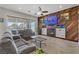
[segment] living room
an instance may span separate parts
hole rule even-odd
[[[68,53],[66,54],[73,53],[71,54],[76,53],[76,54],[79,53],[78,40],[78,27],[79,29],[78,22],[79,10],[79,6],[76,4],[22,4],[24,5],[20,4],[1,4],[0,7],[0,54],[28,54],[26,53],[31,54],[57,54],[62,53],[60,54]]]

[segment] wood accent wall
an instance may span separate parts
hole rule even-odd
[[[73,7],[75,8],[71,8],[70,11],[70,21],[68,26],[67,27],[67,39],[77,41],[78,39],[78,7]]]
[[[41,29],[42,27],[41,19],[45,18],[43,17],[54,15],[58,17],[58,24],[64,24],[66,29],[66,38],[64,39],[74,41],[78,41],[78,6],[76,6],[74,7],[63,10],[53,13],[43,16],[38,17],[38,29]],[[62,21],[61,18],[61,14],[65,14],[63,13],[69,13],[69,20],[66,20]],[[41,34],[41,31],[39,31],[39,34]]]
[[[78,43],[79,41],[79,5],[78,7]]]

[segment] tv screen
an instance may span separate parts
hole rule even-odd
[[[57,23],[57,17],[55,16],[48,16],[44,18],[44,24],[47,25],[56,25]]]

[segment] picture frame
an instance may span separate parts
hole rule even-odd
[[[68,20],[69,20],[69,13],[65,13],[61,14],[61,19]]]

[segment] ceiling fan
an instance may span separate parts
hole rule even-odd
[[[44,13],[48,13],[48,11],[46,10],[43,11],[41,7],[38,7],[38,12],[35,13],[35,15],[44,15]]]

